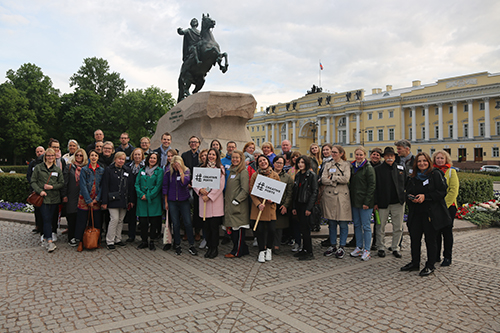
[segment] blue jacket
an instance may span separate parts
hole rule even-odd
[[[100,166],[94,172],[91,168],[89,162],[89,165],[82,168],[80,176],[80,193],[83,197],[86,203],[90,204],[93,200],[90,196],[90,194],[95,180],[96,188],[96,201],[101,201],[101,189],[102,191],[101,183],[104,172],[104,168]]]

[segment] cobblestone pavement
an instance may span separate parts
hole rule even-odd
[[[293,258],[289,247],[283,247],[270,263],[259,264],[256,260],[257,250],[251,247],[251,255],[238,259],[227,259],[222,256],[229,251],[229,245],[221,246],[219,257],[213,260],[203,258],[203,249],[196,258],[187,253],[187,243],[183,242],[184,253],[177,257],[173,251],[136,250],[137,243],[112,251],[102,249],[80,253],[67,245],[65,236],[61,236],[56,252],[49,254],[40,245],[39,238],[31,232],[32,226],[9,222],[0,222],[0,332],[311,332],[499,332],[500,266],[499,229],[473,230],[456,233],[453,263],[450,267],[439,268],[431,276],[423,278],[416,272],[400,272],[399,268],[409,261],[409,237],[405,236],[403,258],[397,259],[390,255],[385,258],[374,257],[366,262],[348,256],[343,259],[324,257],[318,239],[313,240],[316,260],[300,262]]]

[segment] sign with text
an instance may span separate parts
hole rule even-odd
[[[206,168],[194,167],[193,170],[192,186],[196,188],[201,188],[220,189],[220,184],[221,168]]]
[[[285,191],[286,187],[286,183],[269,178],[262,175],[258,174],[253,187],[251,194],[257,197],[271,201],[279,204]]]

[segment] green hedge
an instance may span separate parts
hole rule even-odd
[[[0,199],[10,202],[20,202],[24,203],[31,192],[31,190],[26,178],[26,175],[20,174],[10,174],[2,173],[0,176]]]
[[[466,203],[480,202],[484,202],[493,199],[493,178],[487,175],[475,173],[471,173],[457,172],[460,184],[459,194],[457,200],[459,207]]]
[[[0,166],[0,169],[6,173],[9,173],[10,171],[14,171],[19,174],[26,174],[28,169],[28,166],[26,165],[21,165],[17,166]]]

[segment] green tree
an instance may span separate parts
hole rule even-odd
[[[0,131],[2,135],[0,138],[0,147],[3,157],[15,164],[21,159],[26,158],[31,155],[33,148],[43,143],[42,136],[43,132],[38,123],[34,110],[29,108],[29,101],[24,92],[17,89],[10,83],[7,82],[0,85],[0,120]]]
[[[44,75],[40,67],[30,63],[25,63],[17,71],[9,70],[7,72],[8,83],[12,84],[17,90],[24,92],[29,104],[28,107],[36,113],[37,123],[43,130],[42,135],[45,143],[49,138],[57,136],[58,132],[58,124],[57,120],[60,103],[60,91],[53,87],[52,81],[48,76]]]

